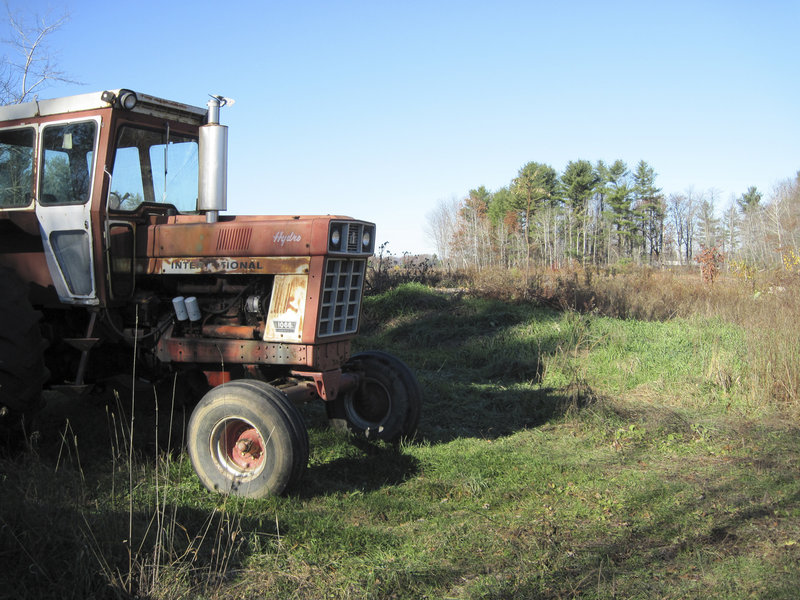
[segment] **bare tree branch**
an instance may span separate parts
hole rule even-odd
[[[14,12],[6,1],[6,10],[12,38],[3,40],[4,44],[11,49],[12,55],[4,54],[0,69],[0,103],[5,104],[21,103],[33,98],[34,94],[51,82],[77,83],[56,67],[48,43],[53,33],[60,29],[69,19],[68,12],[57,18],[48,14],[43,17],[35,14],[31,16]]]

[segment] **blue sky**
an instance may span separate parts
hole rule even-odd
[[[56,60],[80,85],[53,84],[40,97],[51,97],[123,87],[202,106],[210,93],[233,97],[237,104],[222,109],[222,122],[230,126],[228,213],[245,214],[344,214],[378,223],[378,242],[388,241],[393,253],[433,251],[425,232],[428,214],[439,201],[462,197],[481,184],[493,191],[507,184],[529,160],[546,163],[561,171],[570,160],[649,162],[664,193],[716,191],[720,207],[755,184],[767,197],[774,185],[800,170],[800,2],[757,2],[457,2],[300,2],[94,2],[76,0],[60,3],[12,1],[12,7],[56,16],[67,9],[71,18],[50,41]]]

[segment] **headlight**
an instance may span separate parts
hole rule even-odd
[[[135,92],[128,90],[120,90],[118,101],[121,107],[127,110],[132,110],[136,106],[138,99]]]
[[[332,247],[337,249],[341,240],[341,234],[339,229],[334,229],[331,234],[330,241]]]
[[[362,241],[362,245],[364,250],[368,250],[370,246],[371,241],[371,237],[370,232],[371,231],[365,230],[363,234]]]

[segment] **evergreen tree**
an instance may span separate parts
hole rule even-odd
[[[745,252],[748,258],[753,261],[762,261],[766,258],[767,252],[764,248],[763,221],[761,213],[761,203],[762,195],[755,186],[751,186],[737,201],[743,217],[742,222],[742,228],[743,244]]]
[[[660,257],[663,245],[663,233],[665,213],[666,213],[664,200],[661,194],[661,189],[655,186],[656,172],[642,159],[638,164],[633,177],[634,219],[638,224],[639,236],[642,242],[642,252],[648,255],[651,263],[657,261]]]
[[[606,186],[607,192],[606,202],[609,208],[608,216],[616,238],[617,257],[628,256],[635,240],[635,233],[636,229],[631,207],[632,191],[628,181],[629,172],[626,164],[621,160],[616,160],[608,169]]]
[[[711,248],[719,244],[719,228],[720,220],[715,215],[715,209],[713,197],[710,199],[703,197],[699,203],[697,214],[697,236],[701,239],[701,244],[707,248]]]
[[[608,195],[609,169],[603,160],[598,160],[595,167],[595,171],[598,181],[593,196],[592,222],[594,234],[592,245],[592,255],[594,263],[603,262],[607,263],[609,259],[610,231],[609,221],[606,211],[606,199]]]
[[[746,213],[760,206],[760,202],[762,198],[762,195],[755,186],[751,186],[737,201],[742,212]]]
[[[467,262],[476,267],[485,266],[489,261],[489,237],[487,213],[491,195],[484,185],[470,191],[468,196],[463,202],[459,214],[460,229],[458,233],[461,241],[462,251]]]
[[[731,201],[723,216],[721,230],[721,235],[722,241],[721,245],[723,254],[729,254],[737,250],[739,243],[739,237],[740,219],[735,202]]]
[[[493,231],[493,245],[500,264],[508,266],[520,266],[525,253],[525,245],[521,237],[521,220],[519,212],[515,209],[515,200],[513,192],[507,187],[503,187],[492,194],[488,209],[488,215]]]
[[[599,182],[599,177],[589,161],[583,160],[569,161],[561,178],[564,199],[567,207],[567,229],[568,241],[567,245],[568,251],[576,256],[585,256],[587,247],[586,236],[588,205],[590,199]]]
[[[534,217],[539,209],[551,203],[556,197],[558,177],[556,171],[551,166],[534,162],[529,162],[520,169],[517,177],[511,182],[515,208],[521,213],[527,259],[531,258],[531,244],[535,233],[533,227]],[[547,232],[544,237],[546,246]]]

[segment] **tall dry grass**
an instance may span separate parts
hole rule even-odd
[[[704,282],[698,268],[659,269],[631,266],[598,269],[575,265],[565,269],[540,269],[528,272],[496,269],[471,272],[466,278],[468,290],[476,295],[514,302],[532,302],[563,310],[568,309],[618,318],[661,321],[676,318],[719,318],[742,327],[746,334],[749,377],[745,384],[749,398],[760,405],[777,404],[800,415],[800,273],[783,271],[737,273],[724,273],[711,284]]]
[[[800,322],[800,277],[773,277],[765,278],[762,286],[748,298],[743,298],[733,318],[747,331],[748,350],[751,378],[750,382],[752,395],[765,401],[779,402],[792,408],[794,412],[800,414]]]
[[[113,389],[80,404],[78,400],[47,391],[48,409],[41,417],[41,442],[18,456],[0,454],[0,598],[68,599],[101,598],[125,600],[135,598],[174,599],[216,596],[237,566],[249,538],[243,534],[242,513],[228,510],[229,498],[210,508],[186,481],[191,469],[181,448],[186,416],[175,407],[174,396],[159,402],[155,390],[145,396],[139,387],[119,393]],[[66,409],[70,416],[54,430]],[[101,405],[107,401],[104,419]]]

